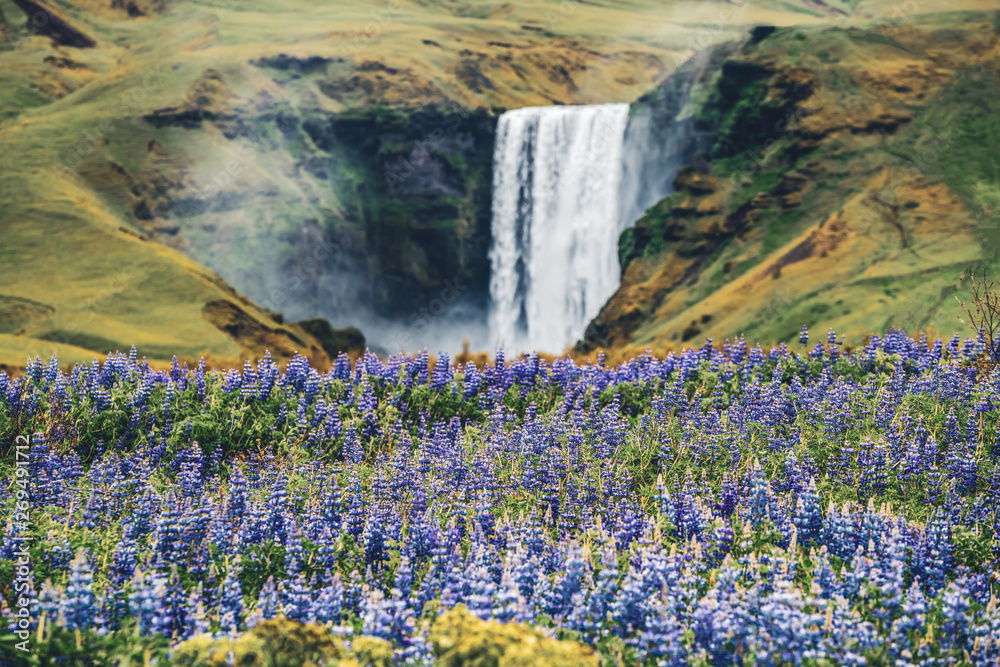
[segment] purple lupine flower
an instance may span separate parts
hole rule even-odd
[[[232,634],[238,633],[243,628],[242,619],[244,611],[243,595],[239,577],[241,570],[240,557],[236,556],[220,588],[218,607],[219,624],[222,631]]]
[[[91,569],[85,549],[80,549],[71,564],[70,575],[61,605],[61,612],[64,619],[64,627],[71,631],[88,629],[98,612],[92,586],[93,578]]]
[[[283,588],[284,594],[278,596],[283,598],[283,612],[289,618],[304,623],[316,622],[316,612],[313,595],[303,574],[299,573]],[[279,593],[282,589],[283,583],[279,588]]]

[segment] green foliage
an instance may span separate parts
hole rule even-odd
[[[603,409],[613,401],[617,395],[621,413],[635,419],[649,411],[652,401],[652,397],[659,393],[661,383],[657,381],[652,383],[622,383],[604,390],[600,395],[599,407]]]
[[[20,665],[24,667],[53,667],[57,665],[75,667],[105,667],[111,665],[122,667],[168,667],[170,642],[161,635],[150,637],[140,637],[130,628],[125,629],[102,636],[93,631],[68,631],[51,623],[43,623],[41,633],[33,632],[29,640],[30,651],[26,653],[18,649],[17,645],[21,640],[15,635],[5,632],[0,636],[0,664]]]
[[[635,225],[625,230],[619,238],[619,260],[623,270],[635,259],[642,257],[655,257],[667,246],[664,237],[666,226],[672,219],[671,212],[674,206],[683,199],[685,193],[675,193],[666,197],[645,212]]]
[[[534,405],[537,413],[546,413],[558,404],[562,397],[560,391],[554,388],[550,390],[532,389],[525,391],[519,388],[511,387],[504,396],[504,405],[519,418],[524,418],[530,406]]]
[[[994,68],[979,65],[960,72],[952,84],[944,87],[929,103],[912,125],[903,132],[894,150],[911,165],[930,175],[939,176],[965,199],[973,212],[1000,209],[1000,89],[1000,73]],[[983,240],[991,244],[990,252],[1000,248],[993,215],[986,215],[982,225]]]
[[[478,420],[482,415],[476,404],[464,400],[461,394],[448,391],[438,391],[427,385],[420,385],[412,390],[406,398],[406,409],[417,412],[424,409],[437,420],[446,422],[454,417],[458,417],[464,421],[473,420]]]
[[[966,527],[959,527],[955,530],[954,539],[956,557],[959,562],[964,564],[974,571],[982,571],[988,568],[993,558],[993,553],[991,549],[994,536],[989,530],[973,530]]]
[[[603,638],[599,641],[597,646],[601,661],[602,667],[631,667],[641,664],[636,655],[635,648],[629,646],[619,637],[612,635]]]
[[[910,51],[896,40],[889,36],[876,32],[852,30],[847,32],[848,37],[853,41],[864,44],[883,44],[906,52]]]
[[[783,134],[790,114],[803,91],[798,91],[786,97],[771,97],[768,82],[772,73],[767,67],[750,61],[733,60],[724,64],[715,92],[699,113],[697,120],[699,127],[711,131],[714,139],[710,152],[713,158],[723,158],[735,156],[758,149]]]
[[[269,541],[263,543],[251,545],[248,549],[250,556],[243,558],[241,563],[240,582],[244,591],[254,596],[260,592],[269,577],[279,579],[285,575],[285,554],[284,547]]]

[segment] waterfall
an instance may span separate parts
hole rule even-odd
[[[581,338],[586,328],[619,284],[618,238],[623,229],[619,200],[624,136],[630,108],[627,104],[526,108],[502,114],[498,123],[494,155],[489,329],[495,343],[509,350],[542,350],[557,353]]]

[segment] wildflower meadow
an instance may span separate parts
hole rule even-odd
[[[659,359],[647,353],[617,366],[498,354],[486,367],[451,364],[447,356],[342,357],[324,374],[298,356],[281,368],[268,358],[225,372],[174,363],[170,370],[153,370],[133,351],[63,371],[56,360],[36,360],[17,378],[0,373],[0,444],[2,460],[0,575],[2,664],[259,664],[239,641],[280,623],[311,634],[316,664],[447,665],[999,665],[1000,661],[1000,448],[997,444],[1000,369],[986,362],[982,339],[915,340],[896,330],[848,352],[833,331],[816,343],[804,327],[799,346],[749,347],[745,340],[705,344]],[[29,442],[24,466],[15,460],[17,442]]]

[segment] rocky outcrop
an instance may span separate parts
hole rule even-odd
[[[51,37],[55,43],[61,46],[80,48],[94,48],[97,44],[96,39],[84,28],[78,25],[63,12],[47,0],[14,0],[15,4],[30,18],[30,22],[37,34]]]
[[[621,213],[620,223],[624,227],[631,226],[647,209],[672,191],[672,182],[679,168],[692,162],[698,154],[704,152],[707,134],[697,128],[692,108],[697,98],[710,88],[720,64],[739,47],[735,43],[700,52],[684,64],[663,83],[632,104],[623,149],[623,171],[620,191]]]
[[[360,114],[305,121],[303,130],[321,150],[324,146],[332,156],[343,155],[364,174],[363,183],[349,191],[348,184],[335,174],[330,179],[353,204],[343,212],[344,227],[362,232],[359,257],[375,280],[371,285],[372,307],[378,315],[395,318],[408,315],[415,305],[432,302],[448,281],[468,287],[465,296],[484,308],[488,289],[492,156],[495,118],[484,112],[465,113],[432,107],[401,115]]]
[[[314,318],[295,323],[300,327],[319,341],[323,349],[331,359],[336,359],[340,353],[344,353],[356,355],[361,353],[365,350],[366,344],[365,338],[361,331],[354,327],[349,327],[342,329],[335,329],[325,320],[321,318]]]
[[[330,368],[331,358],[320,343],[300,326],[282,326],[276,321],[272,327],[251,314],[238,304],[227,300],[216,300],[205,304],[202,310],[203,317],[213,325],[247,350],[268,350],[279,359],[289,358],[296,353],[304,355],[319,368]]]

